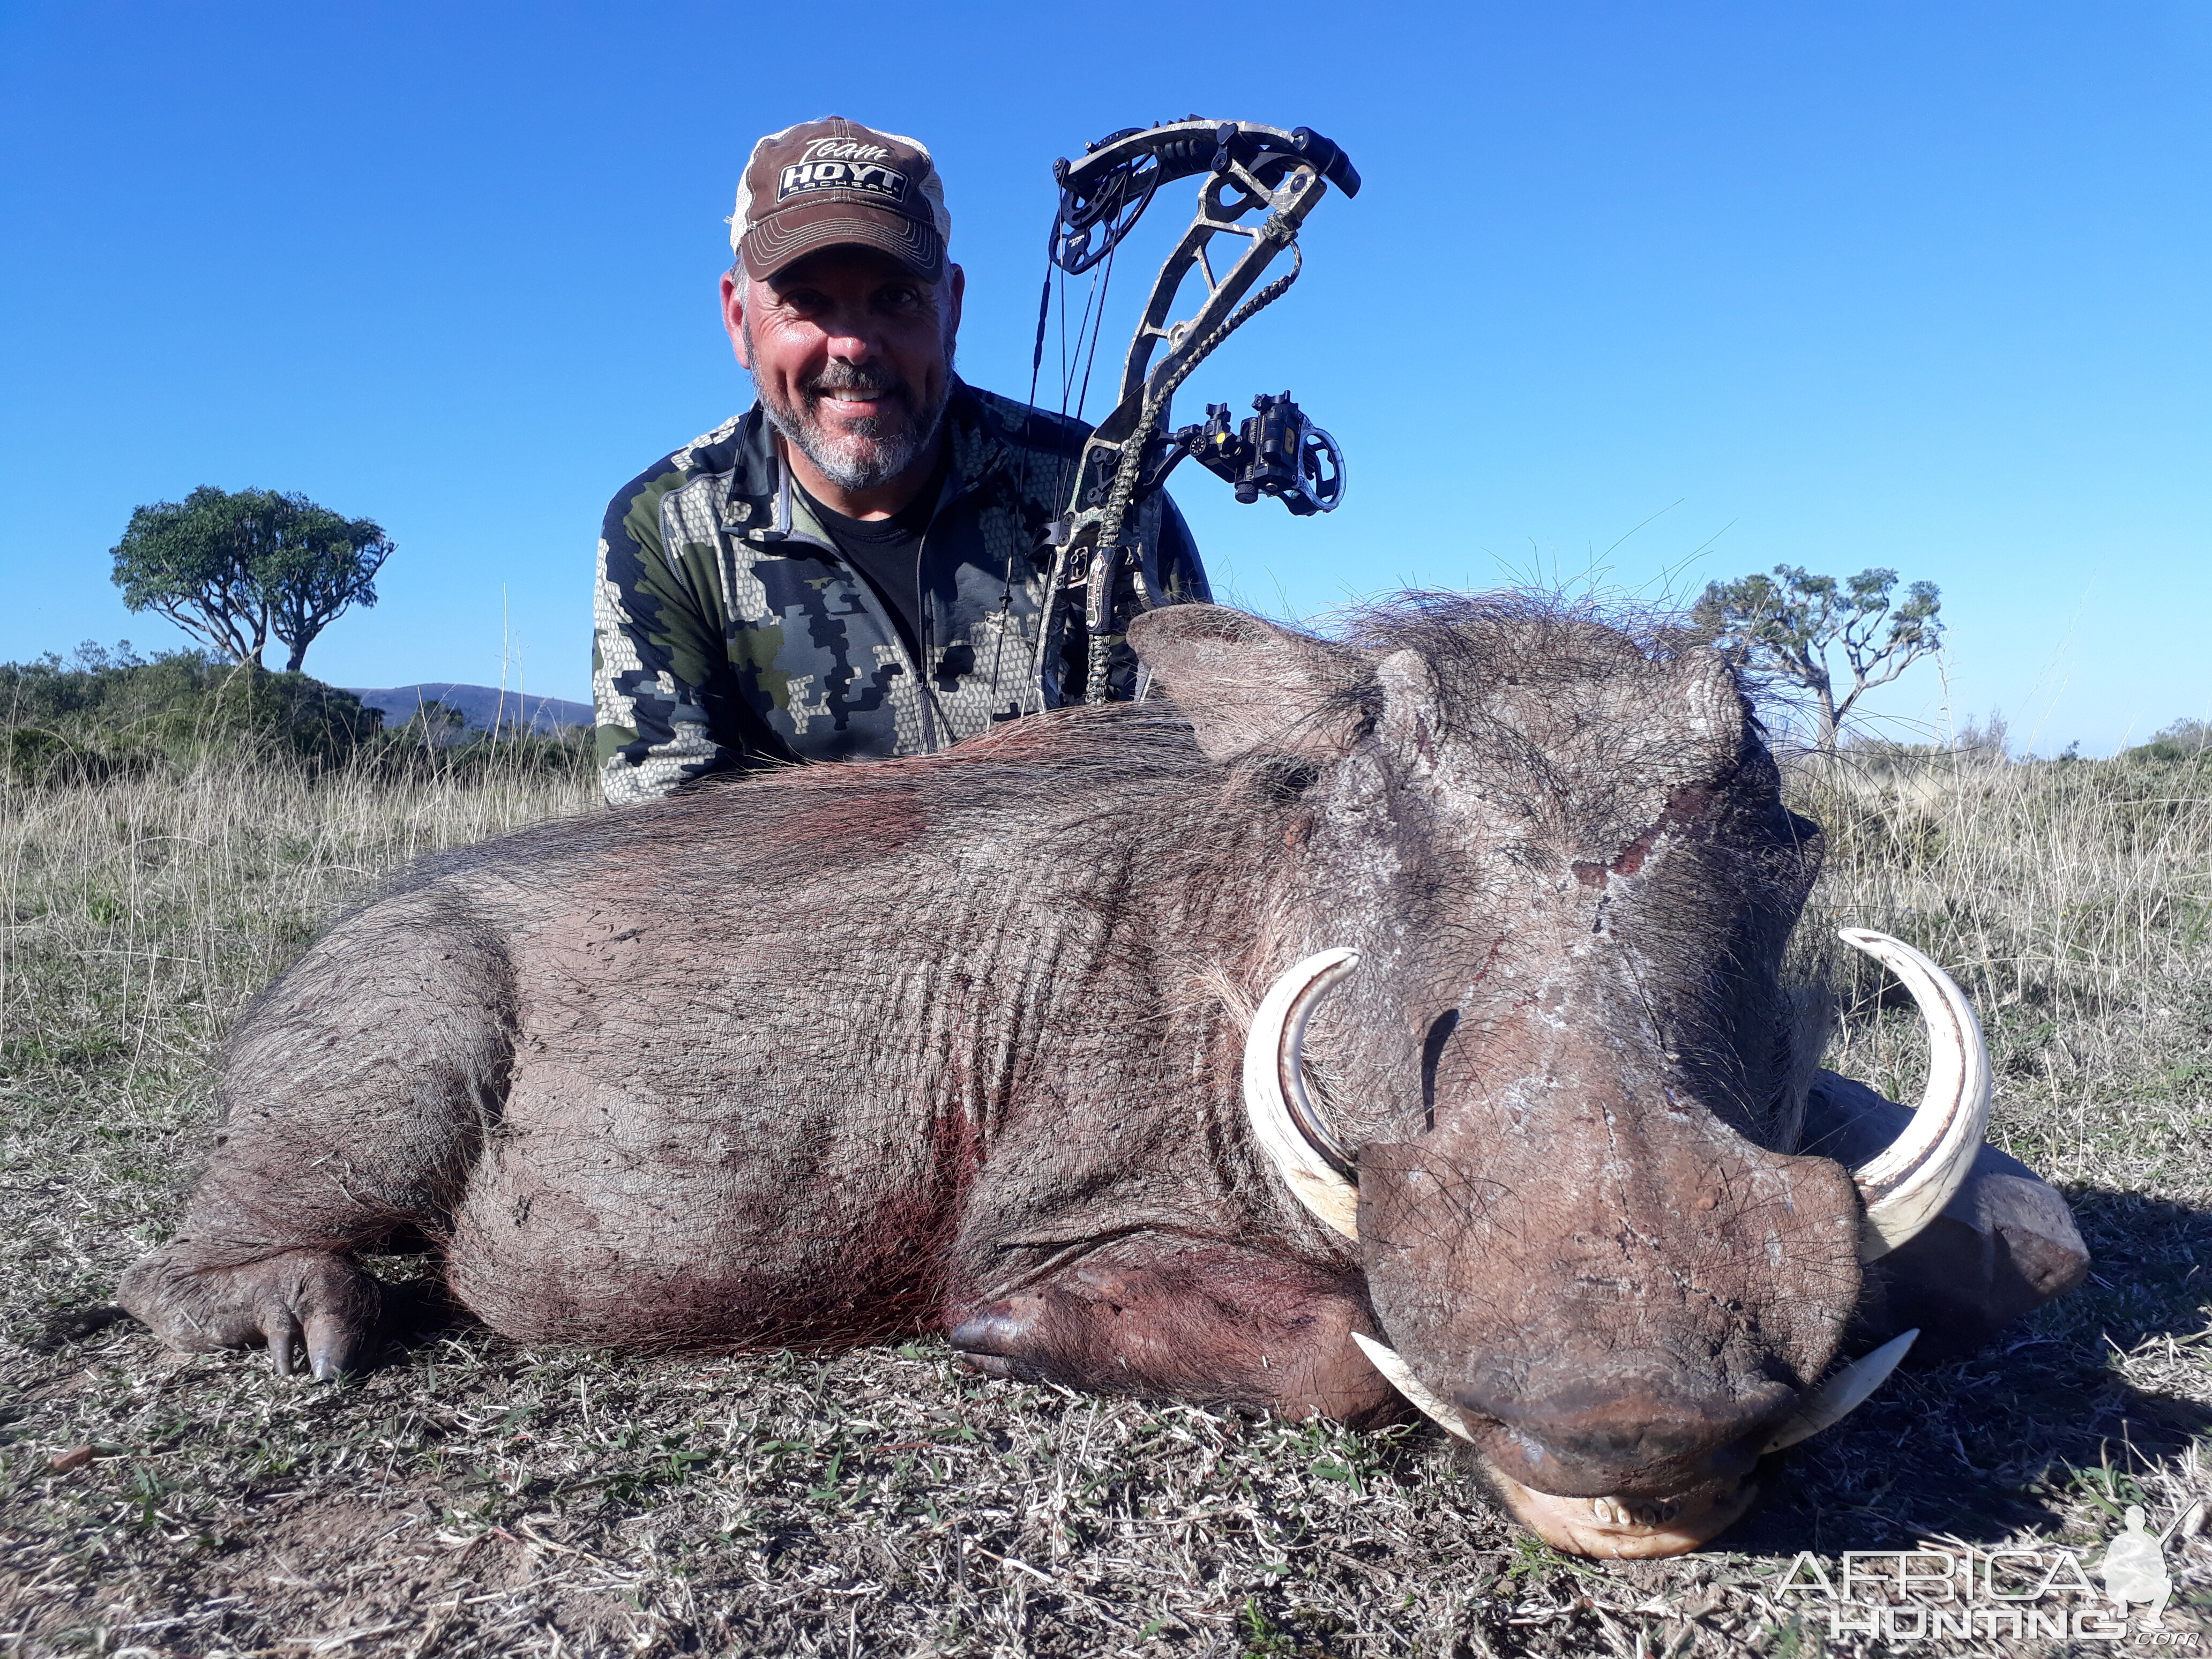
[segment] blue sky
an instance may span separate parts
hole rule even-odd
[[[1192,471],[1176,488],[1221,587],[1258,609],[1297,617],[1394,587],[1555,581],[1660,599],[1784,561],[1840,574],[1876,563],[1941,583],[1951,648],[1882,696],[1886,714],[1939,724],[2002,708],[2019,746],[2100,752],[2212,706],[2212,8],[2193,4],[1574,3],[1156,8],[117,4],[0,2],[0,659],[128,635],[143,648],[179,642],[160,619],[124,611],[106,560],[132,507],[208,483],[298,489],[395,536],[380,607],[343,618],[313,650],[309,671],[349,685],[461,678],[586,696],[591,554],[605,498],[645,464],[750,400],[720,334],[714,296],[736,174],[759,133],[832,111],[921,137],[938,152],[969,286],[962,372],[1000,391],[1024,390],[1055,157],[1112,129],[1188,113],[1316,126],[1346,146],[1368,182],[1308,222],[1304,279],[1194,378],[1178,410],[1289,386],[1346,447],[1352,489],[1333,519],[1297,522]],[[1108,338],[1116,353],[1142,287],[1126,259]],[[1152,210],[1151,250],[1188,210],[1180,190]]]

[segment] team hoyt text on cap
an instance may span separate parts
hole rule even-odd
[[[901,261],[923,280],[935,283],[943,274],[950,222],[930,152],[915,141],[834,116],[796,125],[757,143],[739,182],[731,227],[732,247],[750,276],[762,280],[804,255],[825,246],[854,243],[877,248]]]

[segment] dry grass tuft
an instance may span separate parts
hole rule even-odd
[[[1832,862],[1812,920],[1886,927],[1937,955],[1978,998],[2000,1070],[1996,1138],[2067,1186],[2100,1262],[2090,1287],[2009,1333],[2004,1352],[1903,1376],[1846,1425],[1802,1447],[1726,1550],[1639,1567],[1564,1560],[1507,1523],[1431,1431],[1370,1436],[979,1381],[933,1342],[842,1356],[665,1359],[520,1352],[442,1316],[433,1294],[383,1370],[335,1389],[274,1380],[248,1358],[173,1358],[100,1311],[122,1266],[161,1236],[209,1115],[204,1060],[225,1027],[331,913],[406,859],[591,805],[588,778],[522,768],[385,779],[240,769],[0,795],[0,1263],[9,1342],[0,1361],[0,1642],[24,1653],[448,1656],[621,1652],[1692,1655],[1854,1650],[1772,1588],[1790,1554],[1942,1540],[2070,1543],[2094,1558],[2130,1501],[2165,1520],[2212,1486],[2212,1276],[2197,1273],[2212,1243],[2212,810],[2203,773],[2099,763],[2007,767],[1937,762],[1806,777],[1802,805],[1831,828]],[[1831,1064],[1911,1098],[1921,1047],[1910,1009],[1856,963],[1838,963],[1849,996]],[[2212,1552],[2177,1546],[2177,1630],[2203,1637]]]

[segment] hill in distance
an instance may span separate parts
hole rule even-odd
[[[366,705],[383,711],[386,729],[394,729],[413,719],[424,703],[435,702],[447,709],[460,712],[467,729],[488,731],[501,726],[511,728],[520,726],[533,732],[550,735],[566,726],[592,724],[594,712],[589,704],[550,697],[526,695],[510,689],[453,683],[427,683],[389,689],[345,688]]]

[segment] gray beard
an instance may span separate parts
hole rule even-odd
[[[757,382],[756,388],[763,411],[774,428],[799,450],[823,477],[843,491],[860,493],[881,488],[904,474],[921,458],[933,452],[939,434],[951,385],[950,361],[942,391],[933,406],[925,410],[916,406],[906,385],[878,370],[834,364],[802,391],[797,408],[781,402]],[[819,421],[818,406],[825,392],[842,389],[889,392],[906,406],[905,415],[878,416],[848,423],[834,434]]]

